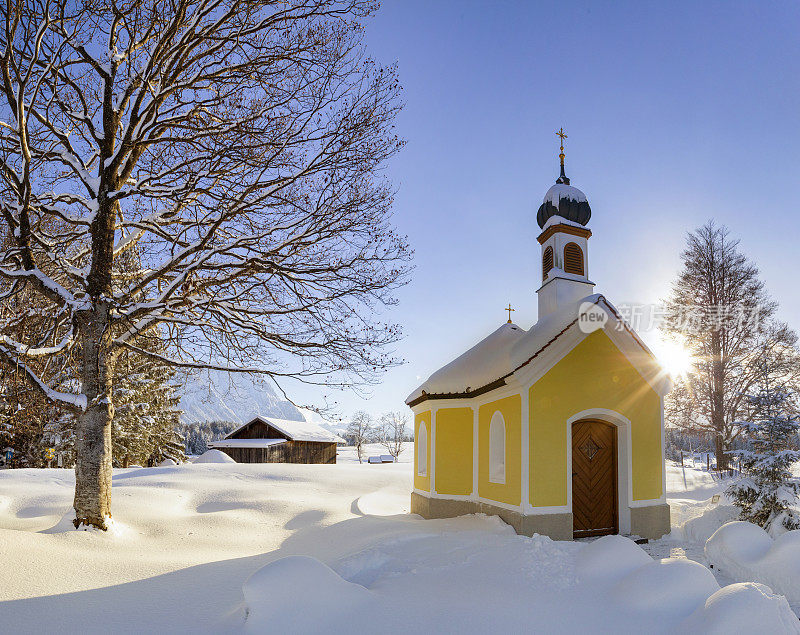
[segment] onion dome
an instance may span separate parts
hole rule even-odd
[[[563,139],[567,137],[562,130],[555,133],[562,138],[561,151],[559,155],[560,161],[560,175],[555,184],[546,193],[537,213],[537,222],[540,228],[543,228],[548,219],[554,216],[558,216],[581,225],[586,225],[591,217],[591,209],[584,193],[578,189],[570,185],[570,179],[565,175]]]
[[[537,214],[537,222],[540,228],[543,228],[548,219],[555,215],[583,225],[587,224],[591,216],[591,210],[587,199],[584,193],[578,189],[569,185],[559,181],[548,190],[540,207]]]

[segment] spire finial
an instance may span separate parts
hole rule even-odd
[[[565,157],[564,152],[564,148],[563,143],[565,138],[568,138],[567,134],[565,134],[562,126],[555,134],[560,137],[561,141],[559,159],[560,157],[560,163],[563,167]]]
[[[559,156],[560,162],[560,176],[556,183],[563,183],[569,185],[569,180],[565,174],[565,159],[564,148],[563,143],[565,138],[569,137],[563,132],[563,125],[555,134],[560,137],[561,144],[560,145],[560,152]]]
[[[512,323],[511,316],[511,312],[516,310],[512,308],[510,302],[508,306],[508,307],[503,310],[506,310],[508,313],[508,319],[507,323],[511,324]]]

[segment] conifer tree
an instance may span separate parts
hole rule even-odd
[[[27,381],[27,373],[32,370],[58,390],[73,389],[77,386],[77,373],[75,367],[75,356],[67,350],[48,359],[35,356],[23,362],[11,363],[0,354],[0,451],[7,447],[14,450],[14,464],[23,467],[42,467],[46,465],[45,448],[52,447],[46,432],[48,426],[66,414],[67,410],[59,403],[48,399]],[[46,305],[24,284],[7,281],[0,277],[0,348],[20,342],[33,334],[47,331]],[[12,239],[6,234],[0,234],[0,250],[9,248]]]
[[[178,407],[180,399],[175,390],[175,369],[152,357],[147,357],[126,351],[119,359],[115,373],[117,380],[113,394],[116,411],[112,429],[112,437],[114,465],[118,467],[127,467],[131,465],[154,466],[167,459],[179,462],[185,460],[183,440],[177,432],[180,415]],[[162,352],[165,347],[156,335],[153,339],[152,352]]]
[[[793,445],[800,426],[794,394],[788,391],[779,379],[775,377],[769,363],[764,362],[757,392],[746,397],[751,409],[750,421],[736,422],[748,439],[748,448],[736,452],[741,458],[744,476],[728,488],[728,493],[741,510],[740,518],[759,525],[772,534],[785,530],[800,529],[800,513],[797,509],[800,486],[792,477],[791,465],[800,459],[800,450]]]
[[[20,467],[46,467],[45,448],[53,447],[47,430],[51,423],[66,415],[58,405],[43,399],[39,393],[33,390],[12,370],[0,367],[0,451],[10,447],[14,452],[14,465]]]
[[[193,455],[201,455],[209,449],[208,442],[221,439],[241,425],[239,423],[228,421],[218,421],[210,421],[187,423],[180,423],[177,428],[179,436],[183,439],[186,454]]]

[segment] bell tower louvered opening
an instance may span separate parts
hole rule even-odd
[[[542,258],[542,274],[543,280],[546,280],[548,272],[553,268],[554,261],[553,250],[551,246],[547,246],[544,251]]]
[[[566,273],[584,276],[585,271],[584,270],[584,262],[583,251],[580,246],[573,242],[566,243],[564,250],[564,269]]]

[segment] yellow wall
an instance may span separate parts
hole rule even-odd
[[[519,394],[480,406],[479,411],[479,495],[484,498],[513,505],[519,505],[521,500],[521,399]],[[505,484],[489,483],[489,428],[492,417],[499,409],[505,421],[506,443],[505,474]]]
[[[631,421],[632,487],[634,500],[658,499],[662,494],[661,412],[660,398],[627,360],[603,331],[599,330],[591,334],[544,376],[533,385],[529,392],[530,440],[530,503],[535,506],[559,506],[567,504],[567,453],[567,420],[578,412],[592,408],[603,408],[616,411]]]
[[[436,411],[435,422],[436,427],[435,444],[435,491],[440,494],[467,495],[472,493],[473,439],[473,410],[469,408],[441,408]]]
[[[414,475],[414,487],[419,490],[430,491],[431,455],[431,411],[427,411],[415,415],[414,428],[415,445],[413,471]],[[427,430],[426,439],[426,449],[427,465],[426,476],[421,476],[418,474],[417,463],[419,435],[420,422],[424,422]]]

